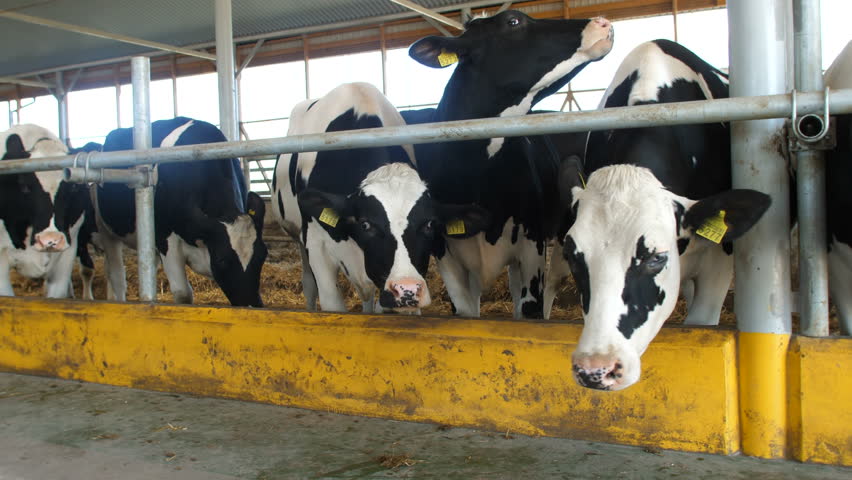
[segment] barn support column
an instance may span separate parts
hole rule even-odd
[[[60,140],[66,145],[70,147],[69,140],[68,104],[67,97],[67,93],[65,89],[63,75],[63,71],[56,71],[56,86],[54,92],[54,97],[56,98],[58,106],[58,131]]]
[[[216,64],[218,80],[220,127],[228,141],[240,141],[237,113],[237,106],[238,102],[235,73],[235,58],[233,38],[232,15],[232,5],[231,0],[216,0],[215,5]],[[250,181],[245,162],[244,169],[246,188],[250,188]]]
[[[743,453],[766,458],[783,458],[786,450],[787,413],[786,370],[785,359],[791,331],[790,273],[789,264],[789,182],[785,158],[781,155],[783,119],[731,122],[733,188],[752,188],[772,196],[772,205],[761,221],[735,244],[735,311],[739,327],[740,399],[741,440]],[[728,3],[730,40],[730,97],[777,94],[789,91],[792,67],[788,47],[791,11],[788,0],[733,0]]]
[[[156,302],[156,291],[157,253],[155,245],[154,216],[154,185],[146,184],[135,189],[137,248],[139,284],[139,300],[145,302]],[[150,113],[150,59],[146,57],[133,57],[131,61],[131,72],[133,92],[133,150],[146,150],[152,148]],[[150,166],[141,166],[137,168],[143,172],[150,172]]]
[[[800,291],[801,333],[811,336],[828,336],[828,276],[826,226],[825,167],[823,151],[815,149],[805,149],[797,152],[797,199],[798,203]],[[822,68],[822,50],[819,0],[794,0],[795,60],[795,84],[798,91],[822,91],[824,87]],[[799,123],[811,124],[819,122],[819,117],[811,115],[802,118]],[[818,132],[821,125],[809,125]],[[808,126],[804,125],[800,128],[796,130],[808,130]],[[803,134],[817,136],[809,131]],[[802,142],[807,148],[808,142]]]

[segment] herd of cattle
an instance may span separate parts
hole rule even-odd
[[[507,266],[515,318],[548,318],[558,284],[571,273],[580,294],[585,324],[573,361],[574,378],[584,387],[619,390],[640,379],[640,357],[672,311],[683,286],[688,306],[687,324],[716,324],[732,278],[731,242],[751,228],[771,206],[769,196],[752,190],[732,190],[729,127],[721,123],[461,141],[279,155],[272,183],[272,215],[301,248],[303,290],[308,310],[346,310],[336,279],[341,270],[359,293],[365,312],[388,311],[415,313],[431,302],[424,276],[433,256],[457,315],[478,317],[481,294]],[[398,112],[375,87],[364,83],[343,84],[321,99],[304,101],[292,110],[288,135],[526,114],[539,100],[559,90],[588,64],[607,56],[613,44],[613,27],[607,19],[537,20],[515,10],[473,20],[459,37],[427,37],[410,46],[410,56],[427,67],[457,66],[436,109]],[[63,182],[59,171],[0,176],[0,295],[14,295],[8,274],[11,267],[27,277],[44,279],[47,297],[70,297],[72,268],[78,256],[84,273],[83,298],[92,298],[90,242],[104,251],[109,299],[125,300],[126,284],[122,248],[135,246],[134,191],[120,183],[87,187]],[[175,302],[193,303],[185,267],[213,279],[234,306],[261,306],[260,278],[267,251],[261,234],[266,207],[258,195],[247,191],[237,158],[155,166],[155,241]],[[676,42],[657,40],[639,45],[625,58],[604,96],[601,108],[728,97],[728,77]],[[852,202],[845,183],[852,178],[852,127],[849,116],[838,117],[838,146],[828,157],[828,215],[831,293],[845,334],[852,332],[852,225],[844,216]],[[42,127],[22,124],[0,134],[4,160],[69,154],[62,142]],[[226,139],[215,126],[185,117],[152,123],[154,147],[220,142]],[[852,42],[825,75],[831,88],[852,87]],[[132,129],[109,132],[103,145],[87,145],[84,150],[114,151],[132,149]],[[554,256],[547,262],[548,245],[555,243]]]

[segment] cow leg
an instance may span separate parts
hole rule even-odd
[[[828,256],[830,297],[838,312],[841,334],[846,335],[852,334],[852,295],[849,294],[852,290],[852,248],[848,245],[834,240],[831,244],[831,248]]]
[[[169,287],[175,303],[182,304],[193,304],[193,291],[187,277],[186,270],[187,258],[182,247],[182,242],[176,234],[172,234],[167,238],[168,246],[166,255],[160,255],[165,273],[169,283]]]
[[[76,246],[72,241],[72,246],[59,254],[47,275],[45,281],[47,298],[68,298],[69,293],[73,293],[71,286],[71,278],[76,257]]]
[[[8,250],[4,248],[5,249],[0,250],[0,296],[14,296],[14,292],[10,278],[10,272],[11,266],[8,254]]]
[[[709,248],[703,255],[700,267],[694,279],[694,296],[684,323],[690,325],[718,325],[722,307],[733,277],[733,257],[725,253],[721,246]]]
[[[687,309],[688,311],[691,306],[693,302],[695,294],[695,280],[692,278],[682,279],[680,286],[680,292],[686,303]]]
[[[521,285],[520,301],[515,303],[514,314],[514,319],[529,318],[539,319],[543,317],[544,272],[546,261],[543,250],[540,254],[535,242],[528,239],[523,239],[524,244],[518,261],[520,265]]]
[[[318,295],[317,282],[309,262],[308,253],[305,246],[297,239],[299,248],[302,266],[302,274],[301,278],[303,289],[303,293],[306,300],[306,309],[309,311],[317,311],[317,299]]]
[[[562,246],[558,242],[554,247],[549,266],[546,273],[543,300],[543,319],[549,319],[551,314],[554,301],[555,301],[556,293],[562,282],[570,273],[570,268],[567,261],[562,254]]]
[[[471,284],[473,280],[472,276],[456,258],[455,259],[448,250],[443,257],[438,260],[438,268],[454,308],[454,314],[459,316],[474,317],[479,317],[479,295],[472,299]]]
[[[103,235],[102,239],[104,254],[104,266],[106,271],[107,281],[107,298],[111,300],[122,302],[126,301],[126,293],[127,287],[125,266],[123,260],[123,245],[119,239]]]
[[[84,265],[81,261],[80,266],[80,274],[82,282],[82,298],[86,300],[94,300],[92,287],[94,275],[94,269]]]
[[[310,256],[310,266],[313,272],[318,290],[320,306],[323,311],[328,311],[345,312],[346,310],[344,299],[337,285],[337,281],[339,270],[338,264],[325,255],[319,254]]]
[[[520,269],[520,264],[515,261],[508,264],[508,285],[513,304],[517,307],[520,304],[522,287],[522,277]]]

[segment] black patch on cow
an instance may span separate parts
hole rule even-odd
[[[27,245],[27,228],[33,227],[32,232],[36,233],[46,227],[49,223],[49,216],[52,211],[52,203],[49,196],[43,189],[34,172],[18,174],[0,175],[0,217],[11,240],[14,247],[18,249],[25,249]],[[31,156],[25,149],[19,135],[13,134],[7,137],[6,147],[2,160],[26,159]],[[34,244],[34,238],[30,235],[29,243]]]
[[[609,108],[617,106],[626,106],[628,103],[629,96],[632,89],[637,80],[639,75],[639,71],[633,71],[630,75],[623,80],[613,91],[607,99],[605,106],[605,108]]]
[[[521,305],[521,310],[525,318],[543,318],[543,273],[539,270],[536,275],[530,280],[529,291],[533,298],[533,300],[526,301]]]
[[[516,244],[518,240],[519,229],[519,225],[515,224],[512,230],[511,237],[511,242],[512,244]]]
[[[318,101],[319,100],[314,100],[314,101],[310,103],[310,104],[306,110],[306,112],[310,110]]]
[[[731,242],[722,242],[722,247],[724,252],[729,256],[733,254],[733,243]]]
[[[277,190],[277,168],[273,168],[273,176],[271,186],[271,188],[273,192]]]
[[[433,203],[431,197],[427,195],[421,195],[413,205],[407,216],[407,225],[402,235],[402,239],[412,264],[422,276],[426,277],[430,255],[433,250],[436,238],[441,234],[438,230],[440,222],[433,207]]]
[[[282,192],[278,191],[276,197],[277,203],[281,218],[284,219],[285,217],[285,212],[282,197]]]
[[[835,124],[837,141],[836,148],[826,152],[826,186],[828,242],[829,248],[835,240],[852,246],[852,224],[849,220],[849,213],[852,209],[852,195],[849,190],[849,186],[852,181],[852,132],[852,115],[837,115]]]
[[[583,253],[579,251],[573,238],[568,234],[565,239],[563,250],[563,255],[568,263],[580,297],[584,312],[588,315],[590,304],[590,283],[588,267]]]
[[[247,192],[241,167],[236,157],[208,161],[162,164],[157,167],[158,181],[155,191],[155,243],[161,254],[167,252],[167,238],[174,233],[190,245],[197,245],[200,239],[208,250],[214,279],[234,306],[262,306],[259,291],[259,276],[268,251],[262,240],[262,219],[266,209],[258,196]],[[133,190],[119,184],[106,184],[98,187],[98,207],[102,218],[111,231],[121,237],[135,232],[135,202]],[[212,124],[184,117],[152,122],[152,146],[159,147],[167,136],[189,122],[193,122],[180,136],[174,145],[191,145],[226,141],[224,134]],[[245,271],[231,245],[223,222],[229,223],[252,210],[256,213],[253,217],[256,236],[252,256]],[[113,130],[106,138],[103,151],[129,150],[133,148],[132,128]]]
[[[626,314],[622,315],[619,320],[618,329],[628,340],[635,330],[642,326],[647,320],[649,312],[662,304],[665,298],[665,293],[655,282],[656,273],[650,272],[646,267],[646,261],[655,253],[646,248],[644,236],[639,236],[636,247],[636,254],[632,259],[625,276],[625,282],[622,294],[622,299],[628,310]]]
[[[728,90],[725,84],[717,79],[720,77],[728,79],[727,74],[713,67],[691,51],[680,44],[667,39],[658,39],[653,41],[664,53],[679,60],[692,70],[702,75],[710,90],[714,98],[726,98],[728,95]]]
[[[679,238],[677,241],[678,252],[680,256],[681,255],[685,252],[688,247],[690,240],[689,238]]]
[[[295,196],[306,187],[301,175],[297,174],[298,159],[299,153],[293,153],[290,158],[288,169],[288,175],[290,182],[290,186],[292,195]]]

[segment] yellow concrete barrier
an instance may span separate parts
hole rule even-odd
[[[800,461],[847,465],[852,466],[852,376],[848,373],[852,364],[852,338],[820,338],[796,337],[792,342],[788,357],[790,429],[793,457]]]
[[[502,432],[555,436],[714,453],[731,453],[739,450],[739,413],[737,399],[736,340],[734,331],[719,329],[665,328],[643,357],[643,381],[617,394],[579,388],[571,378],[570,357],[580,333],[580,325],[438,318],[319,314],[283,311],[3,298],[0,302],[0,370],[47,375],[124,386],[234,398],[353,414],[484,428]]]

